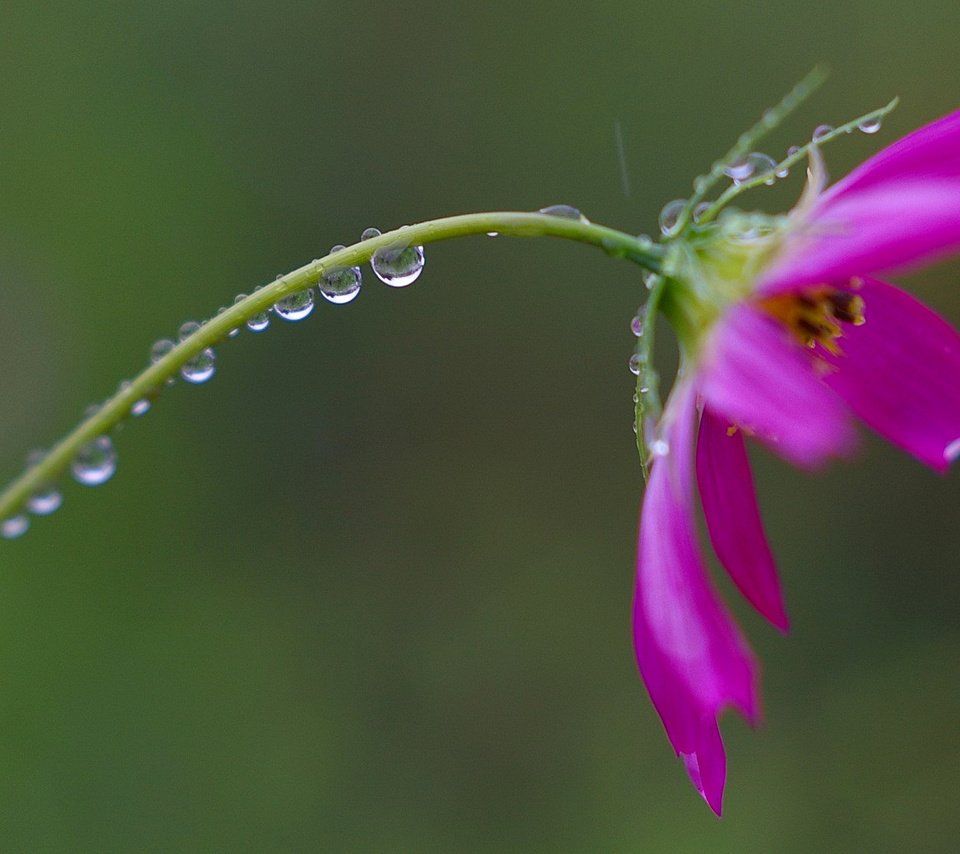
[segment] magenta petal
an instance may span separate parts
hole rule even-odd
[[[726,772],[726,758],[721,736],[715,719],[706,719],[702,723],[695,753],[681,754],[688,774],[692,782],[714,812],[719,816],[722,811],[722,801]]]
[[[866,280],[858,293],[864,300],[866,322],[861,326],[844,325],[839,355],[821,354],[836,370],[826,376],[826,382],[841,395],[856,414],[881,435],[938,471],[945,471],[960,447],[960,335],[937,314],[903,291],[877,280]]]
[[[824,199],[832,199],[848,193],[858,192],[885,182],[894,181],[903,176],[912,177],[922,176],[931,179],[960,178],[960,110],[948,115],[913,132],[882,150],[866,161],[828,191]]]
[[[774,559],[764,533],[745,444],[741,432],[728,433],[728,422],[719,419],[705,406],[701,421],[697,449],[697,473],[700,495],[709,534],[717,556],[739,589],[755,608],[772,623],[783,631],[789,629]]]
[[[768,295],[813,284],[841,282],[852,277],[902,268],[928,261],[960,249],[960,176],[931,180],[918,175],[905,177],[837,195],[828,194],[816,203],[803,222],[785,238],[783,246],[758,285],[758,293]]]
[[[843,403],[814,372],[809,355],[778,322],[750,306],[741,305],[730,310],[718,323],[702,359],[701,395],[715,414],[730,423],[755,433],[779,454],[799,465],[810,467],[820,464],[830,456],[848,454],[855,446],[855,437]]]
[[[633,629],[637,665],[676,752],[686,755],[687,767],[694,760],[711,807],[719,808],[725,771],[722,743],[704,736],[706,726],[715,726],[716,717],[727,705],[737,707],[751,722],[756,718],[758,706],[754,661],[736,627],[712,588],[698,546],[694,509],[693,460],[696,413],[696,392],[689,381],[682,381],[673,391],[665,416],[667,427],[664,437],[671,448],[667,455],[654,461],[641,515],[636,586],[633,610]]]

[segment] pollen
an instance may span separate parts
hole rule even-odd
[[[822,285],[797,293],[787,294],[764,299],[759,304],[764,311],[787,327],[795,339],[808,348],[815,349],[818,344],[835,356],[841,352],[839,341],[844,335],[844,325],[861,326],[865,321],[865,304],[863,298],[855,292],[863,284],[857,279],[850,279],[848,289]]]

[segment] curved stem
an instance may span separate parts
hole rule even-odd
[[[283,276],[232,306],[204,324],[162,358],[139,374],[51,449],[39,463],[29,468],[0,494],[0,521],[18,513],[32,495],[59,481],[79,450],[87,443],[108,432],[127,417],[137,401],[156,396],[169,378],[176,376],[185,363],[206,349],[223,341],[231,331],[243,326],[248,319],[271,308],[278,300],[314,285],[326,271],[367,263],[377,250],[429,243],[466,236],[492,233],[520,237],[553,237],[581,242],[599,247],[612,256],[626,258],[653,272],[659,272],[664,249],[648,240],[580,219],[536,213],[518,212],[488,212],[442,218],[404,227],[344,248],[313,261]]]

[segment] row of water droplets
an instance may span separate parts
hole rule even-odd
[[[753,151],[723,167],[723,174],[731,180],[734,186],[759,178],[764,178],[763,184],[771,186],[779,179],[788,177],[789,169],[769,155],[758,151]],[[685,198],[669,201],[662,209],[659,218],[660,232],[666,237],[675,237],[681,224],[681,215],[688,202]],[[877,133],[882,127],[882,118],[874,116],[861,121],[857,126],[860,131],[869,135]],[[811,141],[815,143],[821,141],[835,130],[831,125],[821,124],[816,127],[811,136]],[[701,216],[712,206],[711,202],[704,201],[698,204],[692,212],[693,222],[698,222]],[[709,177],[700,175],[694,182],[694,189],[698,194],[706,187]],[[791,146],[786,153],[787,158],[792,157],[800,151],[800,146]]]
[[[423,247],[416,245],[398,245],[379,249],[371,256],[370,267],[379,280],[392,287],[400,288],[410,285],[419,277],[425,262]],[[101,435],[80,447],[70,465],[71,475],[79,483],[94,487],[112,478],[117,468],[117,455],[112,437]],[[249,318],[245,324],[251,331],[260,332],[269,327],[271,313],[293,323],[311,315],[315,304],[312,286],[283,297],[271,307]],[[322,297],[333,304],[347,304],[358,296],[362,283],[362,272],[359,266],[329,268],[320,277],[316,287]],[[183,364],[180,372],[183,379],[193,384],[202,384],[212,378],[216,369],[214,348],[207,347]],[[45,484],[27,500],[26,509],[31,515],[44,516],[55,512],[62,504],[62,494],[57,484]],[[13,539],[25,534],[30,525],[30,516],[25,512],[0,521],[0,538]],[[150,348],[150,363],[158,363],[177,346],[177,342],[164,338],[156,341]],[[129,414],[138,417],[148,412],[160,389],[155,389],[151,396],[139,399],[130,406]],[[187,320],[178,331],[178,341],[182,342],[200,330],[203,324]],[[44,460],[44,451],[33,451],[26,460],[28,470]],[[381,230],[368,227],[361,235],[361,241],[381,237]],[[84,414],[90,418],[100,407],[94,403]],[[117,393],[122,393],[130,386],[129,381],[123,381]],[[234,338],[241,332],[239,328],[230,331],[227,337]],[[331,248],[331,254],[344,249],[343,244]],[[235,297],[235,304],[247,298],[244,293]],[[166,384],[174,384],[171,377]]]

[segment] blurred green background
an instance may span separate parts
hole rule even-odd
[[[960,635],[956,474],[943,480],[872,438],[858,460],[810,478],[758,452],[762,505],[783,575],[795,631],[784,639],[728,596],[764,665],[765,725],[755,733],[733,715],[723,722],[730,762],[725,817],[718,822],[690,787],[636,676],[628,632],[635,528],[641,486],[631,431],[630,319],[642,295],[636,270],[585,247],[554,242],[477,239],[428,247],[426,271],[412,288],[394,292],[369,279],[358,301],[224,345],[208,387],[177,387],[117,437],[120,470],[102,489],[67,485],[64,509],[0,551],[0,849],[11,851],[952,851],[960,828]],[[654,231],[658,210],[818,61],[834,70],[825,90],[769,143],[772,153],[900,95],[903,103],[877,137],[847,137],[828,151],[835,176],[905,131],[958,106],[960,6],[953,2],[410,3],[20,2],[0,6],[0,470],[12,477],[29,448],[50,443],[145,362],[150,342],[361,232],[455,212],[574,203],[593,219],[635,232]],[[960,318],[959,264],[910,277],[911,287],[956,323]],[[787,208],[800,190],[799,179],[752,197],[760,206]],[[620,122],[632,192],[624,195],[613,133]]]

